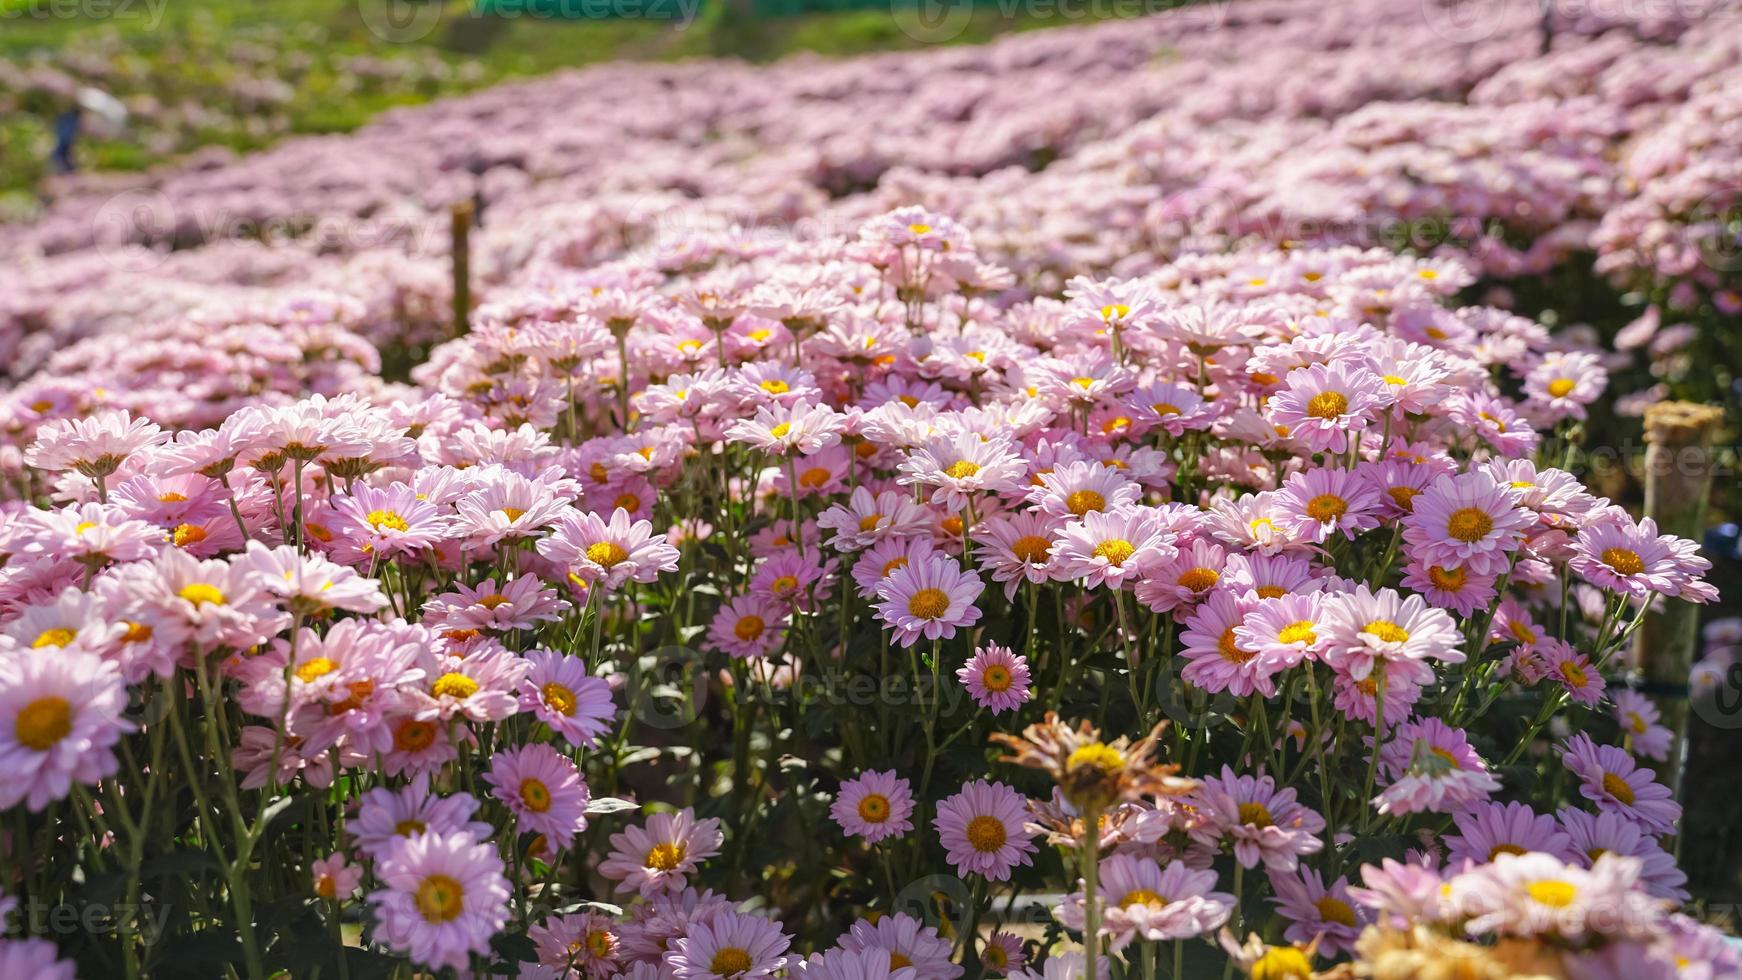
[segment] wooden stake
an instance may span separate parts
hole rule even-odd
[[[1660,533],[1701,540],[1712,476],[1713,438],[1724,420],[1721,408],[1685,402],[1663,402],[1647,408],[1645,416],[1646,515],[1655,520]],[[1679,796],[1686,745],[1689,704],[1686,691],[1698,638],[1699,613],[1696,605],[1679,599],[1660,599],[1635,639],[1635,657],[1644,674],[1648,689],[1674,739],[1667,760],[1654,765],[1661,781]]]
[[[469,236],[475,208],[473,201],[460,201],[451,206],[453,323],[453,335],[457,337],[466,335],[469,331],[469,316],[471,307],[469,261]]]

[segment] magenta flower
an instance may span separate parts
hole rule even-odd
[[[1618,812],[1653,834],[1672,833],[1681,815],[1681,807],[1672,798],[1668,788],[1655,782],[1652,771],[1640,768],[1622,748],[1596,745],[1588,735],[1580,734],[1566,741],[1561,748],[1562,763],[1581,783],[1581,793],[1601,810]]]
[[[488,953],[490,939],[503,928],[509,916],[510,889],[494,844],[477,842],[470,834],[462,833],[423,833],[397,840],[380,859],[375,873],[384,887],[369,894],[378,925],[377,937],[386,945],[433,969],[464,970],[473,956]]]
[[[896,569],[877,586],[876,617],[894,631],[896,643],[907,648],[923,638],[934,640],[953,638],[959,628],[971,626],[981,618],[981,612],[974,604],[985,587],[977,577],[962,570],[958,564],[939,554],[933,553]]]
[[[1027,800],[1004,783],[979,780],[965,784],[959,792],[940,801],[937,806],[936,824],[940,841],[952,866],[961,874],[978,874],[993,881],[1007,881],[1014,866],[1029,865],[1036,848],[1026,824]]]
[[[844,781],[831,806],[830,815],[846,834],[863,837],[868,844],[902,836],[912,830],[911,815],[916,807],[907,780],[890,771],[868,771],[853,779]]]
[[[997,714],[1016,710],[1029,699],[1029,667],[1025,658],[995,644],[988,644],[979,648],[963,667],[957,669],[957,676],[977,704]]]

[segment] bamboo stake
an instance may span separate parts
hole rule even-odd
[[[1687,402],[1666,402],[1648,407],[1645,417],[1646,515],[1654,519],[1660,532],[1697,540],[1702,537],[1712,477],[1712,444],[1724,417],[1720,408]],[[1635,657],[1645,676],[1646,692],[1653,698],[1674,738],[1667,760],[1654,764],[1660,779],[1679,797],[1685,759],[1688,716],[1687,683],[1696,648],[1699,626],[1698,606],[1680,599],[1660,599],[1635,639]]]

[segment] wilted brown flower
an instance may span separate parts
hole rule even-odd
[[[1406,931],[1368,927],[1357,941],[1354,975],[1375,980],[1565,980],[1558,956],[1553,950],[1531,940],[1508,940],[1492,947],[1463,942],[1418,925]]]
[[[1152,757],[1167,722],[1158,723],[1146,737],[1134,743],[1126,736],[1109,743],[1100,740],[1100,731],[1085,720],[1075,729],[1060,721],[1055,712],[1048,712],[1042,722],[1030,726],[1019,736],[997,733],[990,740],[1013,751],[1002,760],[1046,771],[1054,778],[1067,802],[1081,813],[1100,813],[1116,803],[1137,800],[1143,797],[1180,795],[1196,789],[1196,781],[1175,776],[1180,766],[1155,762]]]

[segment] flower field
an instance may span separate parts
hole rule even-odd
[[[1667,397],[1730,404],[1742,291],[1742,11],[1729,4],[1557,11],[1546,44],[1537,4],[1495,5],[1478,25],[1418,0],[1248,0],[965,47],[831,61],[603,66],[389,113],[360,131],[73,189],[28,225],[0,226],[10,288],[0,293],[0,826],[3,977],[497,977],[656,980],[1083,978],[1721,978],[1742,976],[1742,956],[1698,916],[1677,852],[1685,706],[1647,678],[1653,623],[1726,601],[1698,542],[1660,529],[1625,479],[1600,486],[1587,460]],[[1736,621],[1716,617],[1707,635],[1742,640]]]

